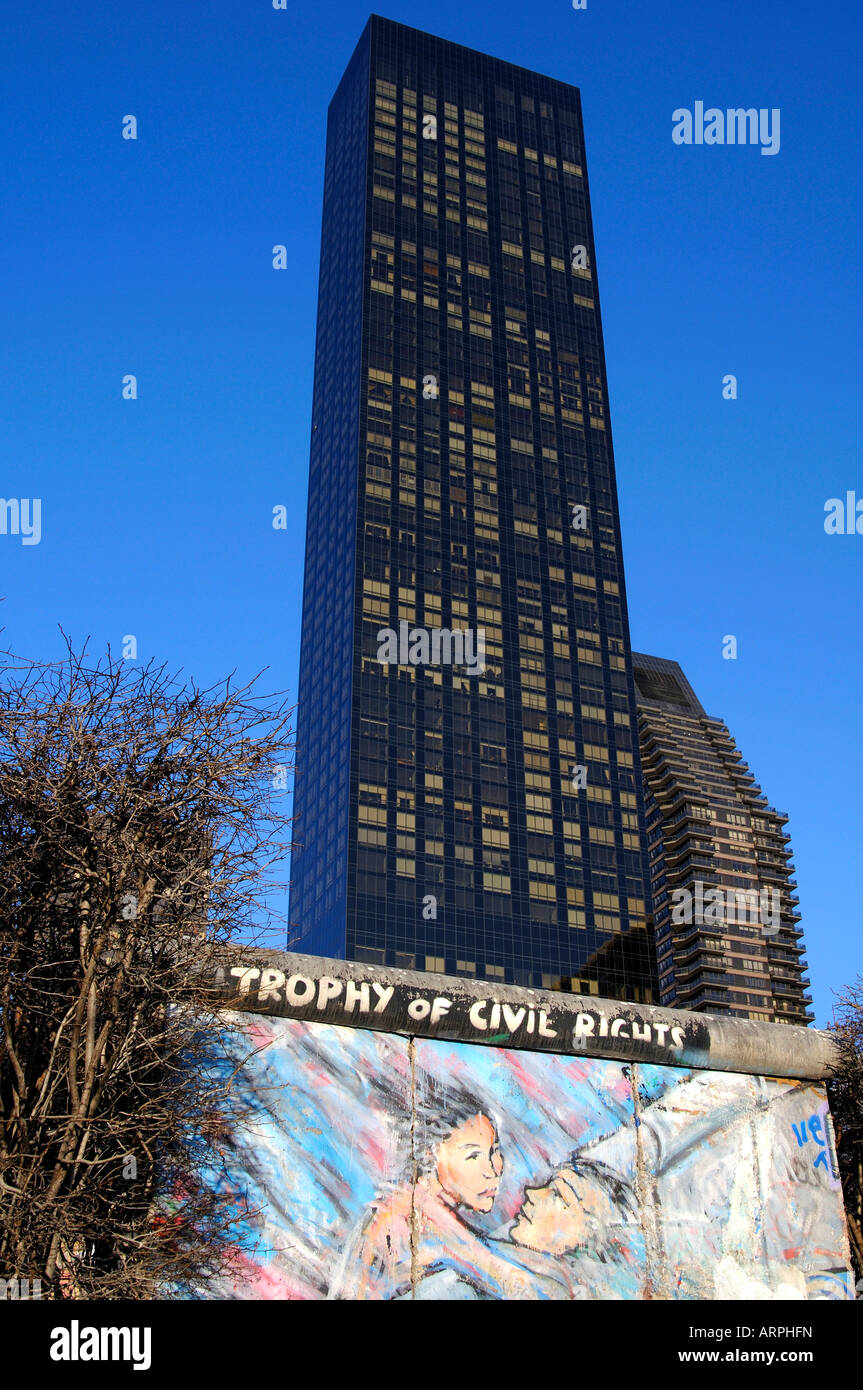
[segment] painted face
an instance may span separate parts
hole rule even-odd
[[[541,1252],[558,1255],[589,1243],[594,1231],[615,1219],[615,1211],[611,1200],[599,1186],[569,1168],[562,1168],[544,1187],[526,1188],[523,1203],[509,1236],[513,1242]]]
[[[503,1169],[503,1162],[494,1125],[485,1115],[477,1114],[455,1129],[437,1148],[436,1177],[446,1197],[453,1203],[481,1212],[490,1212],[496,1198]]]

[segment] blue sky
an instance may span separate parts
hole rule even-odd
[[[516,5],[445,0],[425,6],[379,2],[377,12],[568,81],[582,90],[633,646],[680,662],[709,713],[725,719],[771,803],[789,814],[818,1023],[829,1019],[833,992],[863,967],[858,909],[863,761],[860,712],[863,537],[824,534],[824,501],[855,489],[863,499],[859,132],[860,10],[849,0],[701,4],[590,0],[582,12],[565,0]],[[0,132],[6,169],[0,387],[4,442],[0,495],[43,499],[40,544],[0,535],[0,618],[8,647],[44,660],[61,652],[59,626],[99,650],[134,633],[140,661],[154,657],[207,683],[235,669],[245,677],[266,666],[269,688],[296,690],[326,107],[370,12],[357,0],[273,10],[271,0],[71,8],[51,0],[8,20]],[[671,112],[695,104],[781,109],[781,150],[771,157],[754,147],[674,145]],[[271,247],[288,246],[290,269],[273,271]],[[289,530],[272,530],[272,507],[288,506]],[[120,398],[125,374],[138,376],[138,400]],[[738,376],[738,400],[722,400],[722,377]],[[121,139],[123,115],[137,116],[138,140]],[[724,635],[738,637],[738,660],[722,660]]]

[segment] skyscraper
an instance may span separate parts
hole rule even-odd
[[[291,941],[313,953],[648,1001],[655,985],[634,693],[580,98],[577,89],[389,21],[372,16],[329,108],[299,694]]]
[[[803,1025],[811,1020],[801,932],[785,816],[769,806],[724,723],[706,714],[678,663],[635,653],[633,657],[638,705],[642,763],[646,783],[647,822],[660,982],[660,1002],[667,1006]]]

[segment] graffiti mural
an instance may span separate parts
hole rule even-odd
[[[217,1180],[235,1193],[240,1222],[238,1272],[223,1296],[240,1299],[461,1300],[726,1299],[853,1298],[838,1181],[822,1087],[811,1083],[650,1064],[487,1047],[288,1019],[246,1015],[233,1047],[256,1108],[255,1124],[233,1147]]]

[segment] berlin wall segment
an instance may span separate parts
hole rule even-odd
[[[236,1240],[241,1274],[218,1295],[241,1299],[616,1299],[852,1299],[854,1286],[823,1075],[830,1064],[828,1040],[810,1030],[746,1024],[664,1010],[273,952],[247,956],[240,950],[215,984],[239,1029],[231,1030],[226,1067],[241,1077],[255,1116],[251,1130],[230,1147],[229,1172],[213,1173],[240,1195]],[[757,1053],[785,1064],[758,1069]]]
[[[235,965],[224,967],[212,981],[226,1008],[417,1036],[578,1055],[649,1061],[666,1065],[823,1081],[829,1074],[836,1054],[830,1035],[817,1030],[739,1020],[588,997],[547,992],[276,951],[245,953],[238,947]]]

